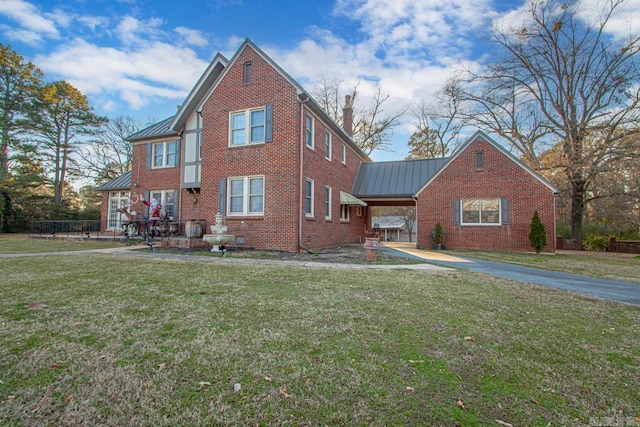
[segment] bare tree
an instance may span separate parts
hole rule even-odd
[[[525,22],[516,28],[505,26],[493,30],[494,54],[484,73],[472,74],[464,86],[462,99],[474,107],[465,111],[465,120],[500,135],[533,167],[540,166],[538,155],[545,148],[558,147],[560,151],[553,168],[560,168],[567,177],[570,186],[571,208],[571,238],[582,241],[582,223],[589,191],[595,177],[611,162],[627,155],[622,142],[627,137],[638,132],[638,107],[640,100],[640,76],[637,60],[640,43],[638,35],[631,35],[624,40],[613,37],[607,30],[613,16],[623,8],[625,0],[610,0],[599,17],[590,12],[588,17],[580,8],[581,3],[552,0],[544,2],[531,1]]]
[[[95,184],[99,185],[131,170],[132,145],[124,139],[133,134],[144,126],[141,122],[130,116],[116,116],[101,126],[95,138],[82,147],[78,153],[84,168],[84,175],[94,180]]]
[[[461,88],[458,76],[452,76],[437,93],[435,104],[427,103],[424,99],[418,102],[412,109],[416,120],[415,124],[416,130],[408,143],[410,149],[408,158],[427,158],[444,157],[457,145],[460,132],[465,123],[461,111]]]
[[[378,88],[369,107],[353,108],[353,138],[357,145],[368,155],[375,150],[391,151],[390,142],[394,128],[400,124],[400,119],[408,109],[404,108],[395,113],[386,113],[383,107],[391,96],[387,94],[382,94],[382,89]],[[313,91],[314,98],[330,117],[339,125],[343,126],[343,102],[344,98],[342,89],[343,81],[322,79],[316,86]],[[358,89],[359,83],[356,83],[347,93],[350,97],[352,105],[356,105],[359,93]]]

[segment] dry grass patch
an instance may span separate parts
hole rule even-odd
[[[620,414],[637,417],[640,406],[640,309],[588,299],[563,292],[466,272],[442,272],[314,269],[271,266],[216,264],[179,260],[135,259],[126,256],[84,255],[80,261],[74,257],[49,257],[0,259],[3,276],[3,297],[0,301],[0,424],[17,425],[351,425],[495,425],[497,420],[520,425],[585,425],[592,418]],[[29,309],[31,302],[46,305]]]
[[[57,238],[48,240],[45,238],[31,238],[27,235],[23,234],[0,234],[0,254],[33,253],[53,252],[62,251],[75,251],[93,249],[102,249],[121,246],[119,243],[112,240],[99,240],[94,238],[86,240]]]

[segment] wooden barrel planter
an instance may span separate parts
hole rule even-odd
[[[190,220],[185,222],[185,233],[187,237],[192,238],[198,238],[202,237],[202,226],[199,221],[195,220]]]

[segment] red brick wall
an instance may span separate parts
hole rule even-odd
[[[192,214],[205,219],[211,224],[218,209],[219,180],[222,178],[263,175],[265,187],[264,216],[226,216],[225,220],[230,233],[244,238],[245,242],[242,246],[295,252],[299,250],[298,243],[300,213],[300,151],[301,107],[297,99],[296,88],[250,47],[247,47],[230,67],[203,107],[202,184],[196,208],[189,202],[182,203],[183,216]],[[316,221],[303,220],[303,244],[311,249],[354,241],[359,222],[353,220],[349,225],[339,224],[339,190],[349,191],[357,168],[357,162],[352,152],[346,168],[340,161],[340,141],[334,137],[333,163],[324,159],[324,132],[320,123],[316,121],[316,151],[304,149],[305,175],[315,179],[316,199]],[[273,142],[233,148],[228,146],[230,112],[259,107],[273,104]],[[331,222],[325,222],[323,213],[324,185],[332,185],[334,194],[334,214]],[[252,61],[252,82],[243,85],[243,64]]]
[[[488,142],[482,140],[478,144],[475,140],[447,166],[418,196],[418,248],[432,248],[431,231],[436,223],[440,223],[446,233],[445,246],[454,249],[458,248],[521,251],[532,251],[528,237],[533,213],[537,210],[546,229],[548,246],[543,251],[555,251],[554,195],[549,188]],[[455,200],[475,198],[508,198],[510,205],[510,224],[497,226],[485,225],[474,226],[468,225],[454,225],[453,205]],[[475,151],[484,151],[484,167],[481,171],[475,168]]]

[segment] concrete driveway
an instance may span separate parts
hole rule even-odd
[[[467,269],[473,271],[513,280],[541,285],[580,293],[606,300],[620,302],[640,307],[640,283],[634,283],[597,279],[588,277],[527,267],[504,263],[468,258],[461,258],[449,255],[444,251],[428,251],[415,249],[415,245],[399,243],[385,243],[381,249],[394,252],[426,261],[426,262],[447,267]]]

